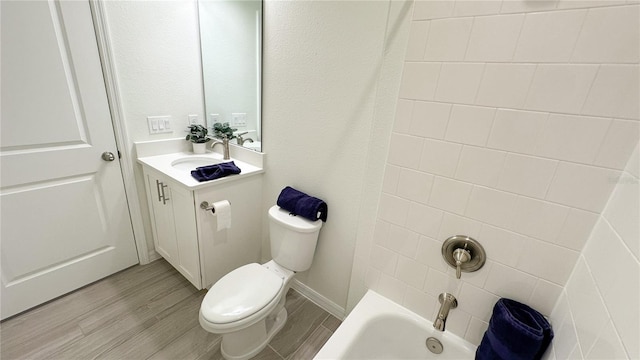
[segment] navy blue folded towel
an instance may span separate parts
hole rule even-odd
[[[193,177],[200,182],[206,181],[213,180],[224,177],[234,174],[239,174],[241,171],[241,169],[237,167],[233,161],[229,161],[231,162],[222,163],[200,167],[198,167],[190,173]]]
[[[502,298],[495,304],[488,328],[476,352],[476,360],[540,360],[554,336],[553,331],[550,324],[540,313],[528,306],[513,300]]]
[[[277,205],[281,208],[286,210],[296,215],[302,216],[313,221],[320,220],[326,222],[327,218],[328,206],[323,200],[310,196],[291,187],[287,186],[281,192],[277,200]]]

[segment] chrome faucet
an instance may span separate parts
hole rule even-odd
[[[441,331],[445,331],[445,325],[448,314],[450,310],[457,307],[457,301],[455,297],[451,294],[447,293],[441,293],[439,296],[439,301],[441,304],[440,308],[438,312],[437,317],[433,325],[436,330]]]
[[[223,158],[224,160],[228,160],[230,159],[229,150],[229,140],[226,136],[220,140],[215,139],[212,143],[211,145],[211,149],[213,149],[215,145],[221,144],[223,147]]]
[[[236,134],[236,138],[237,142],[238,145],[243,146],[245,142],[248,142],[253,143],[253,139],[249,138],[245,139],[244,140],[242,136],[247,134],[249,132],[241,132],[243,133]]]

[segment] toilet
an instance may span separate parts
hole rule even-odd
[[[225,275],[210,288],[201,305],[199,319],[201,326],[208,332],[222,334],[221,351],[226,360],[242,360],[251,358],[263,350],[276,333],[284,326],[288,315],[284,306],[287,291],[296,272],[307,270],[311,266],[322,221],[312,221],[292,214],[274,205],[269,210],[269,226],[272,260],[264,264],[251,263],[240,267]]]

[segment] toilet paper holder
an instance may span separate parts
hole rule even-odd
[[[213,213],[215,213],[215,209],[213,205],[214,204],[210,204],[206,201],[202,201],[200,205],[200,208],[206,211],[210,211]]]

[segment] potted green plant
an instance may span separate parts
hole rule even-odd
[[[213,128],[215,137],[221,139],[225,139],[230,140],[236,137],[232,134],[237,130],[236,128],[232,128],[230,127],[228,122],[224,122],[226,123],[215,123]]]
[[[206,152],[206,145],[211,139],[208,135],[208,130],[205,126],[197,124],[198,125],[189,125],[187,129],[189,133],[186,136],[186,140],[192,142],[193,148],[193,152],[196,153],[201,154]]]

